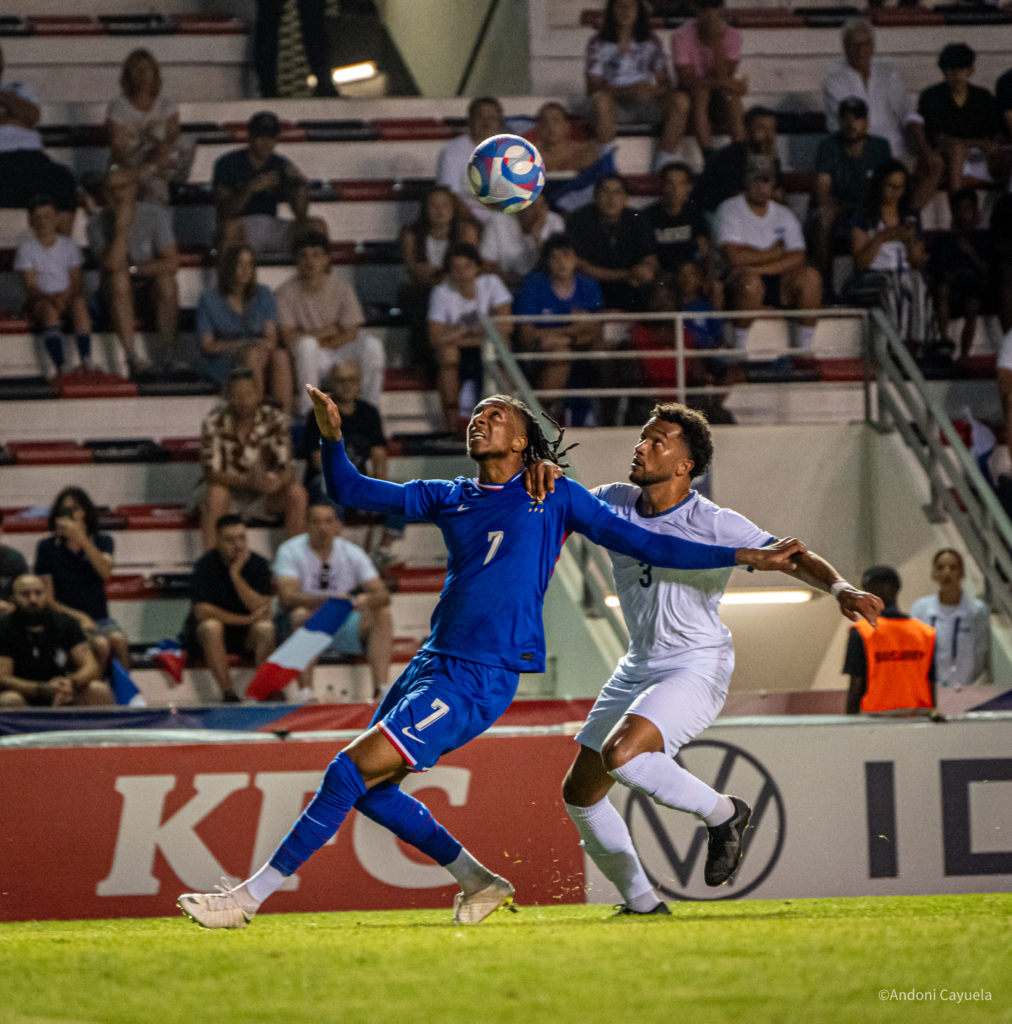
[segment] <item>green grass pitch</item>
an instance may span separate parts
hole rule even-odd
[[[470,1024],[532,1022],[551,1024],[688,1024],[743,1021],[751,1024],[904,1021],[1012,1022],[1012,895],[959,896],[685,903],[675,905],[671,918],[611,919],[612,908],[601,906],[524,907],[519,914],[500,913],[477,928],[461,928],[449,923],[449,911],[373,912],[260,916],[245,932],[207,932],[181,918],[0,924],[0,1023],[5,1024],[83,1024],[282,1022],[322,1024]],[[879,998],[881,992],[934,992],[935,999],[916,1003]],[[942,991],[990,992],[990,1001],[943,1001]]]

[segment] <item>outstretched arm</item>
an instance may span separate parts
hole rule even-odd
[[[856,622],[863,616],[873,627],[877,624],[877,617],[885,605],[880,599],[853,586],[826,560],[817,554],[808,551],[796,558],[796,568],[782,570],[788,575],[816,589],[833,594],[839,603],[842,614],[849,619]]]

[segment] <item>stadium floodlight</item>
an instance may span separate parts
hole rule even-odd
[[[786,589],[764,590],[750,590],[732,591],[726,592],[721,599],[721,604],[733,605],[770,604],[798,604],[808,602],[812,597],[812,592],[807,590],[792,590]]]
[[[377,64],[373,61],[367,61],[332,69],[331,75],[333,83],[338,86],[369,79],[377,74]]]

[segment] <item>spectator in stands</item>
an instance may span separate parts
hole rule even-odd
[[[543,158],[546,172],[579,172],[594,163],[598,157],[598,147],[592,142],[573,139],[566,109],[560,102],[548,101],[537,112],[535,130],[530,136],[537,146]]]
[[[661,137],[655,162],[658,167],[669,161],[685,134],[690,105],[688,95],[673,92],[666,56],[660,41],[650,28],[650,9],[645,0],[608,0],[601,29],[587,44],[585,63],[586,87],[591,105],[591,119],[597,143],[606,144],[613,142],[618,124],[645,123],[661,127]]]
[[[619,175],[608,175],[595,183],[593,202],[573,213],[569,219],[567,232],[578,256],[577,271],[600,282],[605,308],[633,312],[646,310],[657,276],[659,265],[649,224],[642,214],[628,207],[628,191],[624,181]]]
[[[331,78],[331,66],[326,17],[326,0],[297,0],[298,16],[304,53],[315,80],[314,93],[317,97],[334,97],[338,94]],[[256,18],[253,42],[254,60],[262,98],[274,98],[278,96],[278,74],[279,34],[285,0],[256,0]]]
[[[29,572],[28,566],[24,557],[17,549],[2,543],[3,533],[3,510],[0,508],[0,616],[9,614],[15,610],[12,598],[12,592],[14,581],[20,576]]]
[[[33,572],[42,579],[52,608],[75,618],[83,630],[101,669],[101,674],[105,673],[110,655],[116,658],[126,669],[130,667],[129,641],[121,627],[109,614],[105,585],[114,568],[114,543],[112,537],[99,531],[97,510],[88,494],[78,486],[67,486],[58,493],[49,511],[48,528],[52,536],[38,541]]]
[[[74,217],[78,203],[76,182],[68,168],[49,159],[43,150],[42,137],[37,127],[40,115],[39,101],[32,87],[22,82],[4,82],[4,53],[0,47],[0,208],[25,209],[33,196],[42,193],[52,196],[57,215],[57,229],[60,234],[69,236],[72,232]]]
[[[513,312],[518,315],[585,313],[600,313],[603,309],[603,300],[600,287],[595,279],[577,273],[578,258],[571,239],[566,234],[554,234],[543,245],[539,270],[526,277],[513,305]],[[601,324],[586,322],[548,322],[542,323],[522,323],[517,326],[517,342],[524,351],[563,353],[600,348],[602,339]],[[558,361],[541,362],[536,384],[540,389],[552,390],[566,388],[570,374],[570,360],[561,357]],[[554,418],[561,419],[562,402],[548,401],[548,410]]]
[[[287,352],[277,344],[279,315],[274,295],[268,287],[257,282],[255,257],[250,247],[241,245],[225,249],[218,258],[216,286],[205,290],[199,297],[196,315],[196,332],[204,357],[201,369],[204,375],[222,385],[237,367],[251,370],[261,391],[269,375],[271,397],[285,413],[290,410],[293,390],[290,361]]]
[[[820,272],[806,264],[804,240],[800,223],[787,207],[772,201],[777,166],[769,156],[749,156],[745,177],[746,187],[744,194],[726,200],[717,210],[715,226],[716,240],[730,269],[729,290],[732,309],[757,310],[767,306],[783,309],[816,309],[821,306],[822,284]],[[811,351],[816,318],[803,318],[794,322],[797,327],[796,348]],[[735,347],[745,349],[750,321],[739,321],[735,328]]]
[[[938,550],[932,560],[932,579],[939,587],[938,593],[915,600],[911,610],[912,617],[933,628],[936,633],[934,660],[937,706],[943,714],[965,710],[970,702],[955,695],[971,687],[989,670],[991,640],[990,611],[983,601],[969,596],[963,589],[964,564],[962,555],[953,548]]]
[[[848,714],[863,712],[915,711],[935,708],[935,669],[934,664],[935,630],[900,611],[897,601],[902,582],[896,570],[888,566],[875,566],[864,572],[862,589],[880,598],[886,607],[878,614],[877,626],[873,627],[864,620],[850,628],[843,673],[851,676],[846,709]]]
[[[820,141],[816,156],[816,176],[808,227],[809,249],[813,263],[820,271],[827,285],[831,280],[831,262],[834,255],[850,253],[850,227],[853,216],[863,200],[869,181],[876,169],[891,159],[889,143],[883,138],[868,134],[868,106],[861,98],[851,97],[840,102],[838,113],[839,130]]]
[[[675,276],[682,265],[688,263],[699,264],[704,292],[722,305],[722,288],[715,278],[710,228],[705,215],[692,198],[694,179],[693,171],[685,163],[675,162],[665,166],[661,173],[661,198],[643,211],[643,216],[652,232],[660,268],[660,279],[665,286],[672,289],[676,288]]]
[[[483,271],[498,275],[511,290],[515,290],[523,278],[538,265],[542,245],[551,236],[565,231],[565,224],[561,216],[548,208],[547,200],[542,193],[533,203],[516,213],[493,213],[484,225],[479,252],[484,262]]]
[[[431,290],[445,279],[443,269],[447,248],[456,243],[478,244],[480,236],[479,227],[462,203],[456,202],[453,191],[447,185],[435,185],[422,203],[418,219],[401,229],[399,243],[406,279],[401,291],[400,302],[411,324],[412,359],[414,366],[435,370],[435,365],[428,339],[428,306]]]
[[[695,186],[692,197],[699,206],[708,213],[713,213],[722,202],[741,193],[744,187],[746,164],[750,155],[769,157],[774,163],[777,181],[780,174],[780,163],[777,155],[776,132],[776,114],[766,107],[752,107],[744,116],[745,141],[735,141],[715,152],[707,163]],[[778,188],[775,197],[779,200],[783,197]]]
[[[90,216],[87,226],[88,243],[102,270],[102,296],[108,308],[113,328],[124,349],[131,373],[142,374],[151,371],[151,362],[137,351],[135,328],[138,311],[143,317],[153,316],[159,340],[160,354],[174,370],[184,365],[173,359],[178,321],[179,299],[176,276],[179,260],[170,211],[156,203],[139,200],[134,172],[124,167],[112,166],[98,195],[103,206]]]
[[[110,687],[99,679],[99,667],[77,619],[50,606],[43,583],[37,576],[26,574],[17,578],[13,586],[14,612],[0,617],[0,708],[7,709],[28,706],[107,705],[115,703]]]
[[[892,160],[878,168],[871,179],[863,208],[856,213],[852,222],[851,250],[855,273],[843,286],[843,296],[862,303],[870,296],[883,308],[902,339],[922,343],[928,339],[933,326],[930,314],[930,300],[921,271],[927,260],[926,249],[921,238],[919,218],[912,207],[910,174],[901,162]]]
[[[1012,329],[1012,191],[999,199],[993,207],[989,224],[991,248],[991,262],[994,285],[997,295],[998,311],[1002,330],[1006,332]]]
[[[690,99],[693,129],[705,159],[713,147],[713,123],[725,129],[734,142],[742,141],[745,137],[742,98],[748,92],[747,76],[735,77],[742,50],[742,34],[739,29],[728,26],[724,12],[725,0],[696,0],[696,18],[688,19],[671,33],[671,49],[678,90]]]
[[[64,363],[63,324],[66,319],[72,323],[82,370],[90,370],[91,348],[91,323],[84,289],[82,252],[76,242],[57,231],[57,212],[53,199],[47,195],[37,195],[29,201],[29,221],[32,234],[19,244],[15,257],[14,269],[21,272],[26,293],[26,311],[34,329],[41,333],[44,346],[58,374],[62,373]]]
[[[510,314],[511,295],[503,282],[494,274],[481,274],[481,257],[476,247],[457,243],[448,249],[444,265],[446,279],[432,290],[428,312],[430,344],[436,355],[439,371],[438,382],[446,429],[454,433],[460,432],[462,420],[470,418],[472,408],[479,398],[482,373],[479,347],[484,334],[478,316],[501,316]]]
[[[1008,162],[999,142],[1003,126],[994,96],[986,89],[969,83],[974,71],[975,51],[964,43],[951,43],[944,47],[937,61],[945,81],[926,88],[921,94],[918,107],[930,145],[942,157],[945,166],[944,187],[950,192],[957,191],[962,185],[964,174],[985,180],[989,174],[997,181],[1003,181],[1008,171]]]
[[[293,536],[300,532],[304,521],[306,498],[305,490],[297,483],[287,416],[274,406],[263,401],[261,387],[254,373],[248,369],[237,369],[229,376],[225,392],[225,401],[204,419],[201,432],[201,459],[203,479],[200,501],[205,551],[215,545],[217,521],[227,513],[236,513],[244,519],[274,521],[283,516],[286,536]]]
[[[106,114],[111,164],[131,169],[137,179],[137,200],[167,206],[170,198],[170,184],[186,182],[195,153],[195,141],[181,136],[178,104],[163,95],[160,66],[148,49],[140,48],[131,52],[124,61],[120,78],[121,95],[109,102]]]
[[[483,96],[472,99],[468,107],[468,130],[445,144],[439,153],[436,169],[437,184],[446,186],[463,202],[474,218],[483,224],[491,212],[480,203],[472,193],[467,180],[467,165],[474,148],[486,139],[503,131],[503,110],[500,102],[493,97]]]
[[[976,190],[970,186],[950,194],[951,231],[939,233],[931,248],[929,268],[934,287],[935,309],[940,339],[948,340],[950,320],[962,318],[964,322],[960,340],[959,357],[964,362],[969,356],[979,316],[989,310],[991,295],[991,273],[988,261],[990,256],[988,232],[979,227],[979,205]]]
[[[869,134],[887,139],[895,159],[911,154],[917,157],[915,198],[918,208],[933,195],[942,172],[942,160],[928,145],[923,122],[900,74],[891,64],[874,57],[875,39],[873,25],[864,18],[847,19],[842,28],[844,58],[829,69],[823,81],[823,103],[828,132],[834,133],[840,129],[839,116],[840,103],[852,97],[864,100],[869,111]]]
[[[372,681],[372,696],[375,701],[389,684],[389,672],[392,650],[393,628],[389,592],[363,549],[339,537],[341,526],[332,502],[310,504],[307,514],[307,532],[286,541],[277,549],[274,572],[281,611],[278,626],[279,637],[299,628],[330,598],[350,598],[355,609],[335,635],[325,653],[356,655],[367,653]],[[300,676],[301,698],[311,698],[314,661]]]
[[[220,247],[247,243],[257,254],[290,252],[297,231],[309,228],[307,187],[304,176],[292,162],[275,152],[280,132],[280,122],[274,113],[264,111],[253,115],[248,124],[248,147],[224,154],[215,161],[212,181],[217,209],[217,224]],[[277,208],[281,202],[288,202],[295,219],[294,223],[277,217]]]
[[[233,689],[229,666],[229,655],[252,658],[257,666],[263,663],[275,649],[275,632],[271,612],[272,581],[270,562],[250,550],[246,528],[238,514],[224,514],[214,520],[214,545],[195,563],[191,586],[191,609],[183,628],[182,639],[184,648],[192,657],[202,656],[221,692],[223,702],[238,702],[240,698]]]
[[[1006,135],[1012,135],[1012,68],[998,78],[995,88],[995,96],[1000,116],[1004,122]]]
[[[330,369],[340,363],[353,360],[359,364],[365,400],[376,407],[380,406],[386,362],[385,350],[381,341],[374,335],[363,333],[365,316],[351,283],[331,269],[329,248],[326,236],[318,232],[308,232],[297,241],[295,248],[296,274],[277,290],[277,303],[283,344],[293,357],[298,387],[298,410],[304,414],[313,407],[304,386],[309,383],[317,387]]]

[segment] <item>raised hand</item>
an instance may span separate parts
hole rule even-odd
[[[322,438],[329,442],[335,442],[341,439],[341,417],[337,406],[331,398],[314,386],[307,384],[307,390],[313,402],[315,415]]]
[[[793,571],[797,566],[797,557],[808,552],[806,546],[799,540],[792,538],[783,538],[775,543],[759,549],[738,548],[736,555],[736,564],[750,567],[760,571]]]
[[[543,501],[548,493],[554,493],[555,487],[555,480],[565,475],[563,470],[557,465],[549,460],[540,460],[525,468],[523,480],[525,489],[532,498],[539,502]]]

